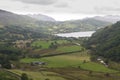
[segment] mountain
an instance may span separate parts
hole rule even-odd
[[[109,22],[104,21],[93,19],[89,19],[91,18],[80,20],[64,21],[63,22],[59,21],[55,21],[53,18],[43,15],[40,14],[36,15],[31,15],[31,17],[27,15],[19,15],[8,11],[2,10],[0,10],[0,25],[7,26],[9,26],[13,25],[14,26],[29,27],[41,32],[46,33],[53,33],[51,34],[58,33],[74,32],[85,31],[91,31],[96,30],[103,27],[112,24]]]
[[[88,40],[87,45],[88,47],[89,45],[89,48],[93,50],[95,54],[96,55],[104,57],[113,61],[120,62],[120,21],[110,26],[108,26],[102,29],[100,29],[94,33],[92,37]]]
[[[26,26],[31,27],[32,25],[37,26],[35,23],[36,20],[27,16],[21,15],[16,14],[8,11],[2,10],[0,10],[0,24],[3,25],[13,25],[22,26]]]
[[[104,27],[111,24],[112,23],[108,22],[92,19],[85,19],[81,20],[75,20],[69,21],[57,22],[49,23],[51,22],[46,22],[47,25],[46,26],[47,31],[51,33],[65,33],[72,32],[87,31],[91,31],[96,30],[100,28]],[[40,25],[42,24],[41,22]]]
[[[35,14],[31,15],[31,14],[27,16],[29,16],[37,20],[42,21],[50,21],[54,22],[56,20],[51,17],[45,15],[39,14]]]
[[[108,22],[115,23],[118,21],[120,21],[120,15],[109,15],[105,16],[101,17],[103,16],[98,16],[92,18],[94,19],[104,21]]]
[[[38,24],[36,24],[36,21],[38,21],[30,17],[21,15],[15,14],[14,13],[3,10],[0,10],[0,40],[4,41],[7,40],[15,40],[26,39],[39,38],[43,38],[48,37],[48,35],[43,33],[44,31],[41,27],[38,31],[35,27],[38,27]]]
[[[22,40],[32,39],[41,38],[46,38],[51,35],[45,34],[44,34],[41,32],[29,27],[13,26],[2,26],[4,27],[0,27],[0,41],[4,41],[13,40],[11,41]]]

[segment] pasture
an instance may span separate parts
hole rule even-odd
[[[21,62],[26,63],[30,63],[36,61],[40,61],[45,62],[48,64],[43,67],[54,68],[70,68],[71,67],[78,68],[78,67],[82,69],[87,70],[101,72],[105,72],[112,73],[117,72],[117,71],[110,69],[101,64],[93,62],[90,61],[90,55],[85,52],[77,52],[79,53],[74,53],[65,55],[61,55],[49,57],[37,58],[39,59],[35,58],[25,58],[21,60]]]
[[[58,45],[63,44],[69,43],[69,41],[65,40],[36,40],[38,41],[34,41],[31,45],[32,47],[36,47],[42,49],[48,49],[52,42],[53,43],[57,43]]]
[[[13,69],[15,70],[9,70],[12,72],[16,74],[21,75],[22,73],[26,73],[28,75],[29,79],[38,80],[67,80],[59,76],[59,74],[53,72],[45,71],[36,72],[32,71],[25,71],[19,70],[15,69],[17,70]]]

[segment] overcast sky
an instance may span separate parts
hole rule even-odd
[[[0,0],[0,9],[6,10],[21,14],[36,13],[36,14],[39,13],[48,15],[56,19],[57,20],[65,20],[76,19],[83,18],[88,16],[103,15],[119,15],[120,11],[120,0]]]

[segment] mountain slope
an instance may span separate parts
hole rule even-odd
[[[53,21],[55,20],[47,16],[43,15],[33,15],[34,17],[35,18],[23,15],[19,15],[14,13],[2,10],[0,10],[0,25],[8,26],[12,25],[14,26],[29,27],[36,29],[37,31],[39,30],[40,32],[49,33],[53,33],[51,34],[58,33],[74,32],[85,31],[90,31],[97,30],[97,29],[111,24],[112,23],[108,22],[92,19],[85,19],[81,20],[65,21],[61,22],[57,21]]]
[[[37,20],[44,21],[54,21],[56,20],[51,17],[45,15],[39,14],[34,14],[32,15],[27,15]]]
[[[88,41],[87,46],[89,46],[89,48],[91,48],[95,53],[95,55],[102,56],[111,60],[119,62],[120,60],[120,22],[118,22],[116,23],[111,26],[109,26],[105,28],[99,30],[94,34],[93,35]]]
[[[111,22],[111,23],[115,23],[120,20],[120,16],[118,15],[109,15],[105,16],[101,17],[103,16],[97,16],[92,18],[94,19],[102,21]]]
[[[19,40],[32,39],[35,38],[33,39],[38,38],[46,38],[50,35],[44,34],[43,33],[32,28],[28,27],[14,26],[2,26],[4,27],[0,27],[0,41],[3,41],[12,40],[14,41]]]
[[[31,27],[32,25],[36,26],[35,23],[36,20],[33,19],[27,16],[26,16],[15,14],[14,13],[2,10],[0,10],[0,24],[3,25],[12,25],[23,26],[27,26]]]
[[[49,32],[54,33],[61,33],[72,32],[87,31],[91,31],[96,30],[103,27],[111,24],[111,23],[98,20],[92,19],[85,19],[81,20],[75,20],[71,21],[57,22],[51,23],[47,22],[47,24],[46,28]]]

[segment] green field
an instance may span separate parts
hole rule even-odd
[[[67,80],[59,76],[59,74],[52,72],[45,71],[37,72],[29,71],[15,70],[9,70],[12,72],[16,74],[21,75],[22,73],[26,73],[30,79],[37,80],[48,80],[46,79],[53,80]]]
[[[64,52],[62,53],[66,52],[70,52],[79,51],[81,50],[81,46],[73,45],[69,46],[62,46],[57,48],[56,51],[59,52]]]
[[[37,54],[41,56],[52,55],[59,54],[63,54],[61,53],[65,54],[71,52],[69,53],[81,51],[83,50],[83,47],[82,46],[71,43],[68,42],[70,41],[64,40],[57,40],[56,43],[57,43],[57,48],[49,48],[49,46],[50,46],[52,42],[56,42],[55,41],[36,41],[32,43],[32,46],[35,48],[32,53],[33,55],[36,54]],[[42,46],[41,48],[39,47]]]
[[[75,53],[67,55],[62,55],[50,57],[46,57],[37,59],[33,58],[25,58],[21,60],[21,62],[26,63],[34,62],[35,61],[40,61],[45,62],[48,64],[44,67],[54,68],[58,68],[63,67],[61,68],[66,67],[66,68],[69,67],[67,68],[71,67],[75,67],[75,68],[79,67],[83,69],[88,70],[100,72],[108,72],[110,73],[114,72],[118,72],[114,70],[108,68],[103,65],[96,63],[90,61],[90,56],[84,52],[82,53]],[[83,62],[86,61],[85,63]]]
[[[69,43],[69,41],[65,40],[39,40],[34,42],[30,45],[33,47],[36,47],[44,49],[48,49],[51,44],[51,43],[56,42],[58,43],[56,44],[62,44]]]
[[[101,80],[102,77],[102,80],[119,80],[120,78],[120,74],[118,73],[109,73],[110,76],[106,76],[106,73],[96,72],[89,73],[89,71],[82,70],[77,68],[51,68],[53,69],[49,69],[45,71],[38,71],[24,70],[25,71],[21,70],[14,69],[12,70],[8,70],[16,74],[21,75],[22,73],[26,73],[28,75],[29,79],[38,80]]]
[[[18,78],[11,74],[1,69],[0,70],[0,80],[20,80]]]
[[[104,72],[113,73],[118,71],[114,70],[113,70],[106,67],[101,64],[96,63],[92,62],[90,62],[80,65],[82,69],[94,71],[100,72]]]

